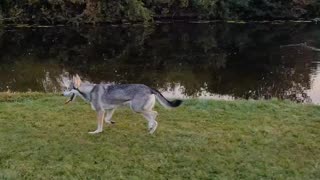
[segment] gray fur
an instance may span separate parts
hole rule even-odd
[[[104,119],[106,123],[111,124],[115,122],[111,120],[114,112],[117,107],[125,105],[129,105],[134,112],[139,113],[148,120],[148,127],[151,134],[155,131],[157,127],[157,123],[156,118],[158,113],[153,110],[155,103],[155,98],[164,106],[168,108],[176,107],[180,105],[182,101],[178,100],[174,101],[168,101],[160,92],[145,85],[141,84],[97,84],[83,83],[77,88],[74,87],[75,82],[71,82],[68,86],[67,90],[64,91],[64,95],[73,97],[69,100],[72,101],[74,100],[76,96],[80,96],[83,99],[91,104],[92,109],[96,111],[98,116],[98,127],[96,131],[90,132],[92,134],[98,133],[102,132],[103,128],[103,120],[105,112],[107,112],[105,119]]]

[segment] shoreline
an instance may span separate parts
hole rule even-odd
[[[183,20],[178,19],[168,20],[155,20],[152,22],[145,23],[143,22],[125,22],[121,23],[109,22],[104,22],[92,24],[93,23],[85,23],[78,25],[74,25],[66,23],[56,24],[50,25],[52,24],[47,24],[25,23],[4,23],[0,24],[0,29],[2,27],[1,26],[8,27],[37,27],[41,28],[41,27],[45,28],[52,27],[77,27],[81,25],[82,26],[126,26],[130,25],[135,26],[135,25],[144,26],[150,26],[158,24],[170,24],[179,23],[200,24],[212,24],[217,23],[238,24],[275,24],[296,23],[309,23],[320,24],[320,18],[314,18],[316,19],[300,20],[276,20],[278,19],[272,20],[191,20],[187,19]]]

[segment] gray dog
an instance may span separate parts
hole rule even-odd
[[[155,103],[156,98],[160,104],[167,108],[172,108],[177,107],[183,102],[180,100],[170,101],[165,98],[160,92],[145,85],[141,84],[122,84],[118,85],[112,84],[99,84],[83,83],[78,75],[75,75],[72,80],[63,80],[63,85],[66,89],[63,93],[64,96],[70,96],[70,99],[65,103],[68,103],[75,100],[76,96],[79,96],[83,99],[91,104],[92,109],[97,112],[97,130],[88,133],[93,134],[99,133],[103,131],[103,118],[106,123],[110,124],[114,123],[111,118],[116,108],[123,105],[129,105],[133,111],[141,114],[148,122],[149,133],[151,134],[155,132],[158,124],[156,118],[158,113],[153,110]],[[105,112],[108,113],[104,119]]]

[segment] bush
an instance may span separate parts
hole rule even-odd
[[[125,13],[126,11],[126,18],[131,21],[145,21],[143,22],[150,21],[152,18],[152,14],[150,10],[145,7],[143,2],[139,0],[127,0],[125,4],[126,4]]]

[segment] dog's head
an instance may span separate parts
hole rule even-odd
[[[72,80],[68,79],[69,78],[62,77],[62,82],[61,84],[64,90],[63,91],[63,95],[67,97],[71,97],[64,103],[66,104],[70,102],[75,100],[77,95],[79,94],[79,88],[81,84],[81,80],[79,76],[80,75],[75,75],[77,76],[73,76]]]

